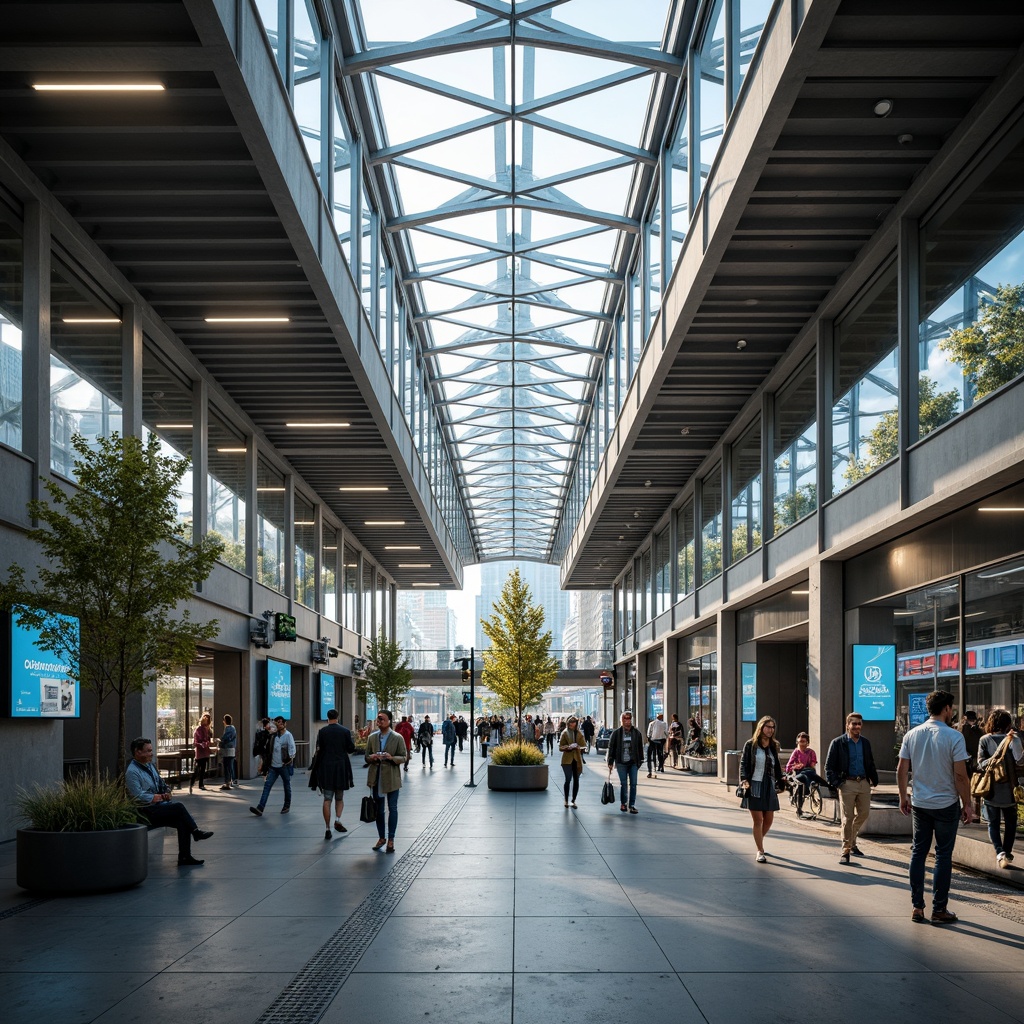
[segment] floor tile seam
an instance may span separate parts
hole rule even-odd
[[[29,900],[0,912],[0,921],[4,920],[53,901],[53,897],[44,897]]]
[[[301,1024],[306,1021],[313,1024],[321,1019],[348,978],[427,862],[432,852],[473,793],[473,789],[465,786],[446,801],[390,871],[383,876],[328,940],[310,957],[285,988],[257,1020],[258,1024]],[[309,989],[315,994],[303,1001],[311,1012],[299,1018],[290,1005],[298,993]],[[332,950],[339,942],[350,942],[348,949]],[[412,876],[402,879],[397,887],[394,882],[401,876]],[[355,931],[354,943],[348,937]]]

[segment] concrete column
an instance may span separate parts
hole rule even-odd
[[[846,711],[846,688],[844,680],[843,635],[836,625],[843,622],[843,568],[841,563],[820,561],[811,565],[809,575],[808,710],[808,729],[811,747],[817,751],[822,761],[829,741],[843,731]]]

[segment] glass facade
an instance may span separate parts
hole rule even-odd
[[[817,509],[817,461],[816,376],[813,361],[808,361],[778,393],[775,399],[775,427],[771,454],[774,468],[774,532],[779,533]]]
[[[22,401],[22,323],[24,288],[23,246],[20,220],[13,208],[0,199],[0,443],[20,450],[22,443]]]
[[[718,466],[703,478],[701,492],[701,565],[700,582],[705,583],[722,572],[723,564],[722,541],[722,520],[723,498],[721,466]]]
[[[759,421],[732,447],[731,482],[731,523],[730,564],[761,546],[762,538],[761,463],[761,431]]]
[[[284,477],[272,469],[263,459],[257,461],[257,535],[256,566],[257,580],[264,586],[283,592],[285,584],[285,548],[286,490]]]
[[[247,572],[246,549],[246,512],[248,491],[246,441],[242,433],[234,429],[220,415],[210,412],[208,429],[207,532],[221,540],[224,548],[220,557],[223,562],[239,572]]]

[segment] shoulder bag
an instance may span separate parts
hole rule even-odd
[[[362,798],[359,818],[361,822],[370,823],[376,821],[377,817],[376,800],[371,796],[367,795]]]
[[[993,756],[989,758],[986,766],[982,772],[975,773],[971,779],[971,793],[973,797],[987,799],[992,795],[996,782],[1006,781],[1006,770],[1003,761],[1009,742],[1008,735],[1000,744]]]

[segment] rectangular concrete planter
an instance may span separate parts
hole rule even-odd
[[[548,785],[548,765],[499,765],[489,764],[488,769],[488,788],[492,790],[517,791],[546,790]]]
[[[684,760],[687,769],[697,774],[717,774],[718,768],[718,763],[717,758],[705,758],[686,756]]]

